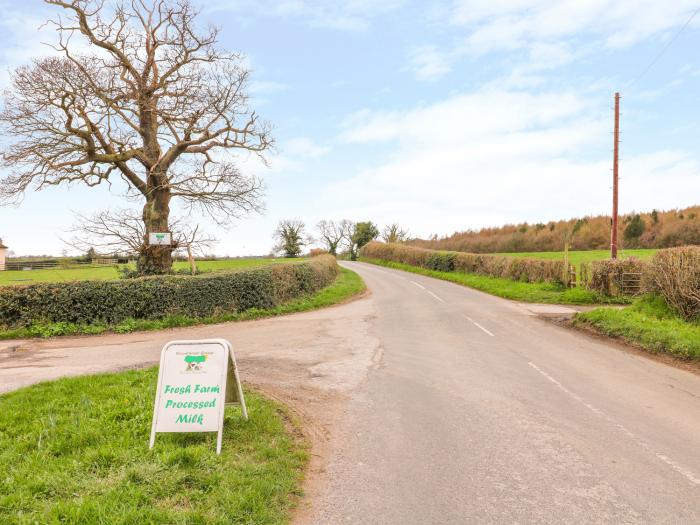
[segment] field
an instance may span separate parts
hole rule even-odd
[[[91,266],[82,267],[60,268],[18,271],[0,271],[0,286],[28,284],[39,282],[52,282],[82,280],[106,280],[119,278],[118,267],[124,267],[128,265],[113,265]],[[257,258],[240,258],[236,259],[206,260],[197,262],[197,268],[204,271],[209,270],[213,271],[244,268],[254,266],[264,265],[279,262],[290,261],[286,259]],[[189,270],[189,263],[185,261],[174,262],[174,270]]]
[[[569,257],[570,263],[578,267],[579,263],[589,263],[593,261],[608,259],[611,253],[607,250],[589,250],[587,251],[569,251]],[[519,257],[545,259],[563,259],[564,251],[558,252],[529,252],[507,253],[499,253],[494,255],[499,255],[513,257]],[[657,250],[655,249],[629,249],[625,250],[620,250],[618,254],[619,258],[626,258],[633,257],[644,260],[652,257]]]

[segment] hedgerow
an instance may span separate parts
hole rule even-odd
[[[505,278],[525,282],[562,282],[564,273],[564,261],[521,258],[458,252],[448,252],[425,249],[401,244],[373,242],[366,245],[361,251],[361,256],[368,258],[390,261],[421,267],[426,269],[450,272],[455,271],[495,277]]]
[[[591,262],[588,271],[588,278],[587,289],[594,291],[610,296],[620,296],[632,293],[639,293],[644,291],[643,287],[637,290],[630,289],[626,289],[623,282],[626,274],[641,274],[643,282],[648,266],[645,262],[633,257],[622,259],[614,259],[595,261]]]
[[[648,291],[659,293],[670,307],[686,320],[690,321],[700,319],[700,246],[687,246],[683,247],[661,250],[656,253],[648,266],[645,278],[645,285]]]
[[[82,281],[59,283],[44,283],[0,288],[0,325],[6,329],[29,326],[38,323],[73,323],[83,325],[98,323],[113,325],[129,319],[158,319],[174,315],[184,315],[190,317],[206,317],[229,313],[237,313],[253,308],[271,308],[297,297],[314,292],[332,283],[339,271],[333,256],[319,256],[308,261],[273,265],[237,271],[211,273],[198,276],[161,276],[109,281]]]

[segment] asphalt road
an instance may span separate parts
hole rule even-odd
[[[700,376],[627,352],[613,345],[541,320],[522,306],[439,280],[358,263],[346,265],[361,274],[371,290],[374,307],[371,334],[379,340],[381,358],[349,400],[310,521],[319,524],[606,523],[700,523]]]

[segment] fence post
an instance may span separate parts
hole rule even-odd
[[[564,286],[569,289],[570,281],[570,275],[569,254],[568,256],[569,248],[569,243],[568,239],[565,239],[564,250]]]

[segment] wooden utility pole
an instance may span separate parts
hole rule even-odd
[[[616,260],[618,249],[618,196],[619,160],[619,110],[620,94],[616,91],[615,96],[614,134],[614,141],[613,180],[613,204],[611,228],[611,258]]]

